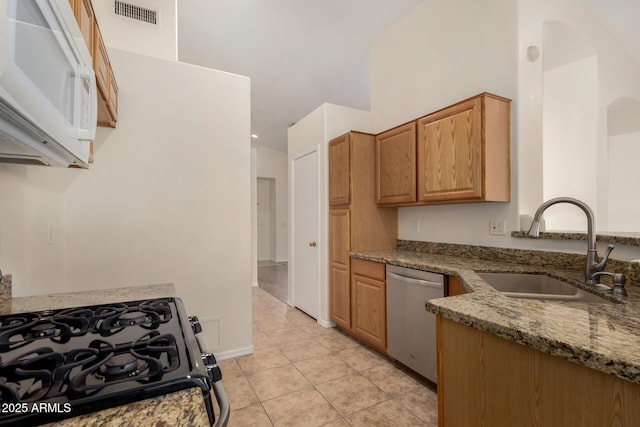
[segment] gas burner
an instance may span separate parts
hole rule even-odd
[[[171,318],[171,310],[167,300],[150,300],[131,305],[124,310],[119,310],[115,311],[98,323],[98,330],[102,336],[109,336],[117,333],[124,328],[132,326],[139,326],[143,328],[153,330],[157,329],[160,324],[168,322]]]
[[[150,321],[150,316],[142,312],[138,311],[133,311],[131,312],[125,313],[118,316],[114,323],[119,326],[129,326],[142,324]]]
[[[73,393],[79,395],[86,394],[109,385],[132,381],[137,381],[141,383],[149,383],[161,380],[165,373],[171,372],[180,367],[179,352],[174,335],[168,334],[161,334],[154,330],[144,335],[134,342],[114,345],[104,340],[95,340],[90,343],[90,348],[98,352],[97,361],[70,379],[70,387]]]
[[[115,355],[107,360],[101,365],[96,373],[96,377],[102,377],[105,382],[126,377],[133,377],[139,374],[146,369],[147,363],[142,362],[133,355],[129,353],[124,353]]]
[[[35,318],[35,320],[29,321],[23,321],[26,319],[17,319],[11,322],[3,322],[4,325],[0,333],[0,352],[3,352],[19,348],[39,339],[50,338],[53,342],[62,343],[68,342],[72,335],[72,328],[67,324],[43,319]]]
[[[41,318],[39,314],[33,313],[22,313],[24,314],[13,315],[5,317],[0,323],[0,331],[5,332],[3,331],[12,330],[18,328],[27,324],[33,323]]]
[[[22,335],[25,339],[25,340],[42,338],[55,336],[60,334],[61,329],[59,326],[47,321],[43,321],[24,331]]]
[[[168,301],[163,299],[157,300],[150,300],[141,302],[139,306],[140,310],[147,312],[152,312],[156,313],[159,317],[162,323],[168,322],[171,318],[171,310]]]

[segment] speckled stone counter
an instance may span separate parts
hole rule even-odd
[[[149,427],[164,426],[185,426],[202,427],[210,425],[200,388],[189,389],[120,406],[47,424],[47,426],[66,427],[84,426],[89,427],[99,426],[104,427],[129,426]]]
[[[208,417],[201,389],[196,387],[172,393],[67,419],[50,424],[52,426],[174,426],[210,426]],[[11,286],[11,275],[6,275],[0,284],[0,315],[82,306],[176,296],[173,284],[150,285],[44,295],[10,298]],[[3,292],[8,289],[9,295],[5,298],[1,298]]]
[[[640,246],[640,233],[622,233],[618,234],[596,234],[596,241],[619,245],[632,246]],[[583,232],[555,232],[551,231],[549,232],[541,232],[539,238],[545,239],[566,240],[587,240],[587,234]],[[510,236],[517,238],[528,238],[526,232],[522,231],[513,231]]]
[[[54,294],[18,297],[4,300],[0,300],[0,315],[20,313],[24,312],[66,308],[109,303],[122,302],[167,297],[175,296],[175,290],[173,284],[161,284],[157,285],[126,287]]]
[[[0,281],[0,304],[7,302],[11,298],[12,292],[12,276],[8,274],[2,276],[2,278]]]
[[[451,252],[459,252],[460,256],[416,251],[412,244],[400,241],[398,250],[352,253],[352,257],[423,270],[458,276],[468,293],[463,295],[432,300],[426,303],[426,309],[447,319],[473,327],[552,355],[640,384],[640,284],[635,277],[626,283],[629,296],[624,302],[603,304],[516,299],[504,296],[487,284],[474,272],[509,272],[541,273],[579,285],[582,272],[562,265],[554,266],[541,262],[548,255],[534,251],[520,251],[519,255],[495,248],[481,248],[480,252],[504,254],[501,262],[498,256],[488,256],[484,259],[477,257],[478,252],[470,247],[451,245]],[[638,265],[619,263],[616,267],[637,275]],[[526,252],[531,252],[528,262]],[[613,301],[613,297],[601,295]]]

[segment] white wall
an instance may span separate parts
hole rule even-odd
[[[198,314],[203,323],[205,343],[221,358],[252,352],[251,319],[250,124],[250,83],[247,78],[204,68],[149,57],[113,49],[109,56],[117,69],[120,93],[119,121],[116,129],[99,128],[96,139],[95,164],[88,170],[66,170],[37,167],[7,166],[0,168],[0,205],[0,223],[2,227],[2,271],[13,273],[15,296],[162,283],[174,283],[190,314]],[[52,244],[47,245],[46,226],[53,224]],[[165,85],[172,80],[180,81],[180,85]]]
[[[274,261],[281,262],[286,262],[288,259],[288,242],[287,238],[288,220],[287,202],[288,198],[287,159],[287,153],[282,152],[258,145],[256,145],[256,176],[259,178],[271,178],[275,180],[275,244]]]
[[[289,194],[292,195],[292,164],[295,159],[316,149],[318,153],[319,180],[318,189],[320,204],[318,247],[319,251],[319,285],[320,289],[318,322],[325,326],[333,325],[329,318],[328,237],[328,158],[327,145],[328,141],[351,130],[373,133],[373,124],[370,112],[325,103],[299,121],[293,126],[288,129],[288,158]],[[293,245],[291,224],[293,224],[293,204],[289,196],[289,265],[288,274],[289,288],[288,301],[291,306],[295,304],[293,271],[295,267],[295,257]]]
[[[545,200],[562,196],[574,197],[588,204],[594,210],[597,206],[597,176],[596,171],[600,166],[597,156],[598,114],[597,104],[598,100],[597,56],[591,56],[543,73],[543,194]],[[545,214],[547,230],[579,230],[584,228],[584,213],[576,207],[566,204],[554,206]]]
[[[609,203],[607,121],[607,109],[615,100],[625,97],[640,99],[640,66],[629,55],[582,0],[518,0],[519,22],[519,88],[520,98],[518,103],[519,115],[519,125],[518,142],[520,154],[519,165],[519,181],[528,184],[519,191],[520,212],[532,213],[543,200],[542,148],[543,108],[543,64],[545,60],[544,49],[540,60],[529,62],[524,53],[529,45],[543,46],[543,31],[545,23],[560,23],[576,33],[578,38],[590,45],[597,56],[596,112],[595,127],[596,149],[595,156],[599,161],[593,172],[596,180],[595,205],[591,206],[596,214],[597,228],[607,230],[618,228],[608,219]],[[579,162],[570,162],[565,166],[572,171],[582,167]],[[584,222],[575,225],[574,229],[584,229]]]
[[[606,38],[605,46],[610,48],[605,57],[613,63],[599,62],[598,75],[619,68],[619,93],[633,81],[632,66],[621,59],[620,47],[610,46],[611,37],[604,34],[593,16],[584,11],[579,0],[518,0],[491,0],[480,2],[472,0],[425,0],[414,10],[383,33],[372,45],[372,73],[371,108],[375,132],[380,132],[484,91],[492,92],[512,99],[511,178],[512,202],[411,207],[399,208],[399,238],[414,240],[576,252],[585,252],[585,242],[520,239],[510,238],[511,231],[519,229],[519,212],[532,214],[543,200],[542,99],[543,61],[528,61],[526,51],[531,44],[541,48],[544,22],[556,20],[582,23],[593,31],[594,45],[598,48]],[[489,221],[506,219],[506,236],[489,235]],[[622,259],[634,259],[640,256],[639,250],[631,248],[617,248],[613,256]],[[418,232],[412,231],[412,220],[418,220]],[[586,222],[580,222],[575,229],[586,230]],[[614,92],[610,87],[605,98],[610,98]],[[603,96],[599,89],[598,100]]]
[[[62,196],[68,189],[70,180],[85,176],[85,171],[53,168],[0,165],[0,253],[0,267],[3,273],[13,273],[13,295],[20,296],[51,292],[63,292],[71,290],[65,276],[67,223],[66,218],[66,198]]]
[[[158,11],[159,25],[157,26],[114,14],[114,0],[109,0],[93,1],[93,7],[98,20],[105,44],[109,47],[161,58],[171,60],[177,60],[177,0],[127,0],[125,2],[148,9]]]
[[[485,91],[512,99],[512,136],[516,135],[517,123],[517,4],[509,0],[495,0],[479,2],[472,0],[443,1],[437,0],[425,0],[416,9],[392,26],[375,41],[372,48],[372,97],[371,105],[375,131],[380,132]],[[399,239],[509,246],[514,245],[508,236],[489,236],[489,220],[507,220],[507,234],[517,226],[517,145],[512,137],[512,202],[399,208]],[[411,232],[410,222],[418,219],[419,232]]]
[[[371,109],[376,133],[380,132],[484,91],[488,91],[513,99],[517,94],[516,78],[517,4],[511,0],[492,0],[479,2],[471,0],[425,0],[415,9],[384,32],[372,45]]]
[[[609,153],[610,175],[609,182],[610,188],[609,192],[610,204],[609,218],[612,224],[617,224],[620,230],[630,230],[638,227],[640,220],[640,171],[637,161],[640,157],[640,132],[636,132],[609,137]]]

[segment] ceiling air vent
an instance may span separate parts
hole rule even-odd
[[[139,21],[158,26],[158,11],[145,8],[135,5],[121,1],[115,0],[115,8],[114,10],[115,14]]]

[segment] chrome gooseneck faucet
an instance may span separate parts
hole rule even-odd
[[[585,283],[589,285],[593,285],[598,282],[594,278],[594,274],[603,271],[605,267],[610,254],[614,247],[613,245],[609,245],[601,261],[599,263],[596,246],[595,221],[594,214],[590,207],[580,200],[568,197],[558,197],[544,202],[537,210],[535,214],[530,228],[528,232],[528,237],[539,238],[539,232],[541,216],[546,209],[551,206],[560,203],[567,203],[575,205],[582,209],[586,215],[587,219],[587,238],[588,244],[586,265],[584,273]]]

